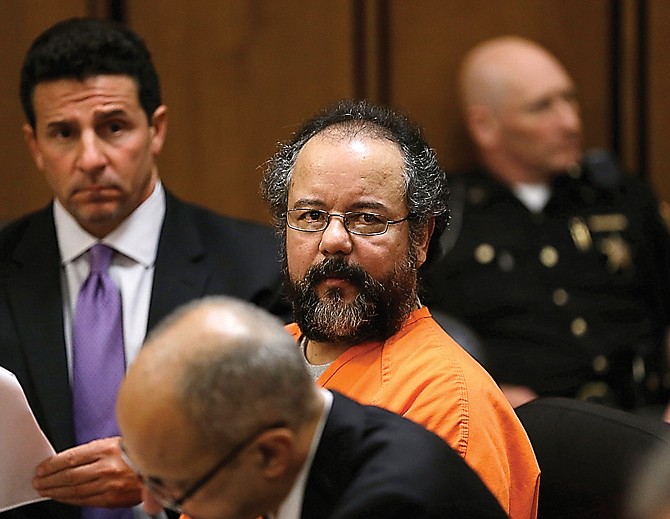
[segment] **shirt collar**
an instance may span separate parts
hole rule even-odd
[[[57,199],[53,202],[53,210],[55,223],[62,263],[66,264],[76,259],[98,241],[109,245],[122,254],[143,265],[147,268],[151,267],[155,262],[162,223],[164,218],[166,205],[164,189],[160,180],[151,195],[115,229],[101,240],[85,231]]]

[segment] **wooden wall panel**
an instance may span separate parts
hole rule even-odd
[[[587,147],[610,145],[610,114],[611,92],[609,80],[609,2],[604,0],[509,0],[492,2],[488,0],[415,0],[411,2],[391,0],[390,21],[391,103],[407,112],[425,128],[427,139],[437,151],[442,165],[449,170],[466,167],[473,162],[473,154],[461,120],[456,93],[456,74],[463,55],[475,44],[485,39],[505,34],[516,34],[536,40],[556,54],[573,76],[578,87],[585,126],[585,143]]]
[[[648,76],[648,125],[646,129],[648,138],[648,154],[649,177],[660,197],[670,203],[670,23],[670,3],[665,0],[650,0],[648,17],[650,26],[648,32],[649,57]]]
[[[164,100],[169,109],[170,118],[167,144],[159,162],[161,174],[167,186],[182,196],[227,214],[267,222],[267,212],[258,195],[260,167],[275,150],[277,141],[286,139],[302,120],[323,106],[352,95],[352,25],[351,2],[287,0],[230,0],[225,2],[200,0],[196,2],[162,2],[159,9],[156,2],[128,2],[128,23],[144,37],[152,52],[163,82]]]
[[[51,197],[50,192],[42,176],[37,172],[24,142],[21,129],[25,119],[21,108],[18,94],[20,69],[25,54],[32,40],[42,31],[57,21],[73,16],[87,15],[89,4],[86,0],[61,0],[54,2],[47,0],[0,0],[0,7],[2,14],[0,18],[0,62],[2,69],[0,76],[0,186],[0,221],[4,221],[45,205]]]
[[[159,162],[165,184],[179,195],[231,215],[266,221],[266,210],[258,196],[259,167],[274,152],[276,142],[287,137],[305,117],[338,98],[353,96],[362,76],[371,100],[388,100],[421,124],[445,167],[450,170],[468,166],[474,160],[460,118],[455,92],[455,75],[463,54],[478,41],[501,34],[518,33],[545,44],[563,61],[576,80],[583,111],[586,147],[611,147],[613,92],[610,76],[612,4],[610,0],[509,0],[500,3],[487,0],[280,0],[196,0],[189,2],[159,2],[144,0],[124,0],[127,22],[148,41],[161,76],[170,119],[168,141]],[[0,222],[45,204],[50,195],[45,183],[34,167],[21,137],[22,116],[17,93],[19,66],[30,41],[49,24],[69,16],[89,14],[103,16],[109,0],[0,0],[0,7],[12,2],[0,18],[0,61],[5,72],[0,79]],[[664,0],[648,1],[649,84],[647,133],[649,176],[662,197],[670,201],[670,177],[664,172],[670,160],[670,148],[665,143],[670,131],[670,4]],[[642,109],[634,94],[626,93],[626,111]],[[355,28],[364,28],[363,47],[354,48]],[[355,70],[359,65],[362,54],[365,58],[364,70]],[[354,22],[363,12],[366,20]],[[625,3],[633,10],[640,4]]]

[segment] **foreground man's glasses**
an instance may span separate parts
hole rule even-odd
[[[179,496],[175,496],[165,485],[163,481],[159,478],[145,475],[141,473],[130,459],[125,448],[122,440],[119,441],[119,445],[124,462],[134,471],[156,500],[163,507],[172,510],[176,512],[183,513],[182,506],[185,501],[191,497],[219,473],[224,467],[232,462],[244,449],[250,445],[263,433],[269,430],[277,428],[286,427],[285,423],[281,422],[265,426],[242,441],[232,448],[227,455],[222,458],[214,467],[198,479]]]

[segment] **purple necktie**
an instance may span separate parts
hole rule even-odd
[[[95,440],[119,435],[115,417],[115,402],[119,386],[125,372],[125,362],[120,291],[109,276],[109,267],[115,251],[106,245],[96,244],[89,250],[90,272],[79,292],[73,327],[73,361],[72,388],[75,431],[77,445]],[[125,519],[133,517],[131,509],[82,508],[82,519]]]

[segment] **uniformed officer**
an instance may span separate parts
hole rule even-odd
[[[622,173],[604,152],[581,153],[581,123],[573,82],[558,60],[534,42],[515,37],[502,37],[479,44],[465,58],[461,76],[461,89],[467,126],[480,154],[482,167],[473,172],[451,176],[452,221],[442,240],[447,255],[428,276],[428,306],[460,319],[474,329],[485,347],[485,364],[515,406],[539,395],[559,395],[595,399],[628,409],[660,399],[664,363],[661,346],[670,318],[670,237],[659,215],[657,202],[648,187],[638,178]]]

